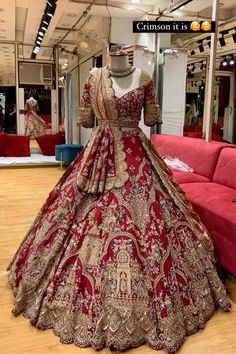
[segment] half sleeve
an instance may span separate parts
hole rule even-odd
[[[159,105],[154,86],[153,80],[150,79],[148,82],[145,87],[145,91],[144,112],[144,121],[145,125],[150,126],[152,126],[158,123],[162,123],[160,109]]]
[[[90,82],[87,80],[85,84],[82,96],[80,103],[78,120],[78,124],[81,125],[86,128],[92,128],[94,125],[95,116],[93,111],[91,103],[90,90]]]

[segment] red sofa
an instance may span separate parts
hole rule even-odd
[[[151,136],[151,143],[161,156],[169,156],[178,158],[192,168],[194,172],[185,172],[178,170],[172,169],[173,174],[191,202],[194,209],[198,214],[209,231],[212,237],[215,247],[216,253],[223,267],[236,276],[236,201],[236,170],[236,145],[212,142],[207,142],[203,140],[185,137],[157,134]]]

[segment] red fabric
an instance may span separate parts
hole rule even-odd
[[[41,329],[51,327],[56,320],[61,322],[66,314],[53,304],[63,304],[63,309],[68,309],[67,322],[73,321],[73,328],[81,323],[78,310],[78,303],[81,303],[80,311],[84,319],[89,314],[95,324],[97,313],[101,314],[105,306],[103,299],[114,299],[120,314],[120,297],[123,303],[142,308],[143,304],[148,304],[155,322],[155,329],[157,323],[171,314],[171,323],[176,329],[177,316],[173,307],[172,297],[173,291],[181,294],[180,301],[182,313],[193,304],[193,322],[198,315],[199,299],[190,289],[202,280],[201,288],[207,289],[206,294],[213,294],[220,285],[209,287],[216,279],[215,272],[208,253],[210,243],[206,236],[198,237],[189,219],[192,210],[186,215],[178,208],[164,187],[159,176],[150,163],[137,132],[124,132],[123,142],[129,178],[122,187],[106,191],[101,196],[83,192],[76,185],[83,153],[76,158],[49,196],[31,229],[19,250],[9,277],[16,296],[14,315],[24,311],[22,305],[31,290],[31,304],[36,305],[30,318],[32,323],[38,325]],[[130,293],[126,285],[121,289],[122,279],[132,282]],[[203,299],[202,317],[206,310],[206,298]],[[36,291],[41,283],[42,292]],[[104,322],[101,328],[100,333],[104,333]],[[164,336],[162,327],[157,331]],[[109,306],[108,315],[104,319],[109,318],[111,312]],[[64,325],[59,327],[66,333]],[[153,308],[154,301],[159,305]],[[54,307],[57,314],[51,312]],[[54,321],[50,322],[51,313]],[[126,317],[130,319],[130,312]],[[210,303],[214,303],[213,297]],[[75,317],[79,324],[75,323]]]
[[[40,115],[41,118],[45,121],[47,125],[51,123],[51,115],[45,115],[47,114],[43,115]]]
[[[202,135],[203,135],[201,131],[200,132],[196,131],[194,132],[186,131],[182,134],[185,136],[197,139],[202,139]]]
[[[219,106],[223,108],[225,108],[229,105],[230,87],[230,78],[225,76],[226,77],[221,77],[219,87]]]
[[[196,174],[207,177],[208,179],[212,179],[221,149],[223,148],[224,144],[213,144],[200,139],[197,139],[179,136],[160,134],[153,134],[151,137],[151,141],[155,149],[159,152],[161,156],[169,156],[178,158],[192,168]]]
[[[63,138],[62,138],[60,133],[56,133],[58,134],[52,134],[41,136],[39,136],[35,138],[41,150],[43,155],[51,156],[55,155],[55,145],[64,143]]]
[[[224,148],[221,153],[219,158],[213,178],[214,183],[215,182],[236,190],[236,149],[234,148]]]
[[[6,141],[6,136],[8,136],[4,133],[0,133],[0,156],[4,156],[4,153]]]
[[[203,176],[199,175],[195,173],[186,172],[178,170],[172,170],[172,172],[174,176],[179,184],[186,183],[206,182],[207,182],[211,181],[207,178]]]
[[[4,152],[4,156],[9,157],[19,157],[30,156],[30,137],[28,136],[24,136],[12,135],[8,134],[6,137],[6,143]]]
[[[224,266],[224,268],[229,270],[232,274],[236,275],[236,246],[235,241],[230,240],[226,237],[222,237],[222,234],[214,230],[213,229],[211,233],[214,241],[215,249],[217,254],[219,258],[220,263]]]
[[[235,234],[236,236],[236,203],[231,201],[236,197],[236,190],[216,183],[210,182],[212,183],[199,183],[189,184],[191,183],[182,184],[181,187],[186,193],[192,204],[194,209],[200,217],[212,236],[216,247],[218,257],[221,261],[222,265],[226,267],[231,272],[236,275],[236,260],[235,256],[236,242]],[[235,249],[225,251],[225,244],[232,244]],[[217,237],[215,240],[214,237],[217,233]]]
[[[202,126],[200,125],[192,126],[194,125],[184,125],[184,132],[202,132]]]

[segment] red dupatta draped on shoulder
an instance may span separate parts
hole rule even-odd
[[[94,129],[91,139],[85,149],[84,155],[82,159],[77,179],[77,185],[84,191],[95,194],[99,193],[103,193],[104,190],[109,190],[115,187],[118,188],[122,186],[128,179],[127,166],[125,160],[125,154],[123,150],[123,145],[121,132],[119,128],[107,125]],[[118,112],[116,108],[116,103],[115,99],[109,78],[107,69],[103,68],[104,69],[93,69],[89,80],[90,86],[90,98],[94,113],[99,121],[106,122],[113,120],[116,121],[118,118]]]

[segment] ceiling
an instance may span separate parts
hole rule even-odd
[[[211,18],[211,8],[212,0],[196,0],[190,1],[187,5],[176,11],[169,13],[172,8],[184,2],[184,0],[141,0],[136,4],[137,0],[58,0],[55,14],[51,21],[48,29],[42,43],[42,47],[36,59],[49,59],[52,55],[52,47],[56,44],[61,45],[61,62],[66,61],[70,54],[75,48],[81,57],[85,56],[91,48],[94,49],[94,45],[99,46],[108,41],[109,33],[109,17],[116,17],[127,18],[131,20],[140,19],[147,13],[154,14],[161,20],[171,20],[205,18]],[[23,58],[30,58],[47,0],[0,0],[0,76],[4,74],[7,75],[14,71],[14,45],[10,43],[18,42],[24,45],[19,48],[19,55]],[[229,28],[236,27],[236,0],[220,0],[220,23],[222,30]],[[196,44],[197,40],[202,39],[201,35],[195,36],[188,34],[175,35],[172,35],[173,46],[178,46],[180,42],[187,48],[188,44],[192,47]],[[236,51],[235,45],[230,34],[226,40],[226,46],[217,48],[219,52]],[[77,45],[77,42],[85,42],[86,38],[90,40],[88,49]],[[201,54],[196,51],[196,56]],[[207,51],[207,43],[205,46]]]

